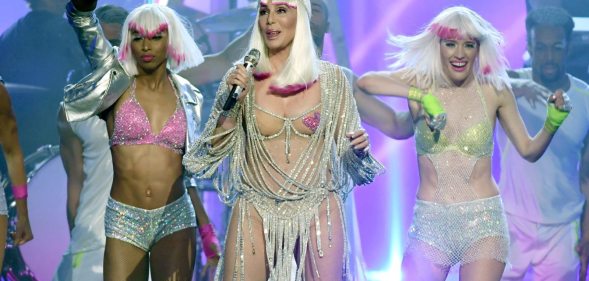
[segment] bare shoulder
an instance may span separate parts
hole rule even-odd
[[[506,86],[500,89],[489,83],[485,83],[481,85],[481,90],[483,95],[488,104],[497,107],[501,106],[507,100],[513,98],[513,94],[510,88]]]
[[[480,88],[483,94],[486,95],[494,95],[496,96],[500,94],[500,91],[492,85],[488,83],[482,83],[480,86]]]

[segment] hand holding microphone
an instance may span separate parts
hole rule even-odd
[[[229,76],[227,80],[227,85],[232,87],[229,95],[226,101],[223,106],[223,110],[225,111],[229,110],[234,107],[241,93],[247,86],[251,73],[253,69],[257,64],[260,56],[260,52],[256,49],[251,49],[244,59],[244,65],[238,65],[234,71]]]
[[[421,104],[426,114],[426,122],[432,131],[440,131],[445,127],[447,115],[439,99],[431,93],[429,92],[424,93],[421,89],[411,86],[408,93],[408,99],[415,101]]]

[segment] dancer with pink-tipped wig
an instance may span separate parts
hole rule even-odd
[[[393,66],[398,72],[378,72],[365,74],[358,81],[358,86],[367,93],[403,97],[407,99],[414,122],[420,181],[412,225],[409,231],[409,240],[403,262],[403,276],[405,280],[445,280],[452,265],[460,264],[460,280],[499,281],[508,258],[509,238],[504,210],[497,186],[491,175],[491,155],[493,151],[493,131],[498,119],[521,156],[532,162],[541,157],[557,129],[567,116],[569,108],[566,96],[561,91],[551,95],[544,127],[531,139],[519,114],[511,91],[504,58],[501,50],[502,36],[493,26],[473,11],[463,7],[452,7],[443,11],[419,34],[408,37],[404,36],[392,37],[390,42],[401,50],[393,56],[397,60]]]
[[[84,120],[96,114],[105,119],[111,150],[114,175],[105,213],[105,228],[106,240],[104,260],[104,280],[148,280],[150,271],[152,280],[191,280],[195,262],[196,226],[200,233],[209,265],[215,265],[219,258],[219,246],[216,236],[194,188],[196,184],[194,174],[187,172],[182,165],[183,153],[198,137],[202,96],[198,90],[175,73],[203,62],[202,55],[179,16],[170,8],[157,4],[145,4],[133,10],[124,22],[120,52],[107,41],[93,13],[97,0],[72,0],[67,7],[67,15],[78,36],[83,49],[94,70],[89,76],[66,88],[62,112],[69,122]]]

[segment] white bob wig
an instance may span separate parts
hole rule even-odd
[[[188,23],[172,9],[166,6],[158,4],[145,4],[134,9],[129,15],[125,21],[123,27],[121,48],[119,52],[119,60],[126,72],[130,75],[137,75],[138,73],[136,62],[131,52],[132,32],[137,32],[145,37],[150,38],[159,33],[164,31],[168,31],[167,63],[167,67],[171,72],[176,73],[184,69],[190,68],[201,64],[204,60],[202,53],[196,44],[188,29]]]
[[[499,90],[510,87],[509,79],[506,72],[507,62],[502,51],[504,41],[502,35],[488,22],[475,12],[465,7],[457,6],[445,9],[438,15],[418,34],[414,36],[390,36],[389,43],[394,46],[400,48],[400,51],[389,54],[389,58],[397,60],[390,68],[403,70],[405,79],[416,81],[416,86],[423,89],[447,87],[453,84],[444,73],[440,53],[441,39],[452,39],[469,38],[474,40],[478,43],[479,49],[478,57],[473,66],[473,74],[478,84],[490,84]]]
[[[310,28],[311,5],[309,0],[280,0],[276,1],[266,0],[260,0],[258,4],[258,11],[262,5],[275,5],[284,4],[297,9],[297,20],[295,34],[289,56],[285,65],[281,72],[276,75],[273,86],[281,88],[286,88],[293,85],[308,85],[317,79],[319,75],[319,59],[317,55]],[[250,42],[250,49],[254,48],[260,50],[260,57],[259,62],[256,68],[256,73],[272,73],[273,69],[268,56],[268,50],[264,42],[262,32],[258,26],[253,29],[253,33]],[[259,23],[259,14],[258,12],[255,23]]]

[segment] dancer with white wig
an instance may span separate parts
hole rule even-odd
[[[260,50],[261,56],[252,78],[242,65],[230,69],[221,83],[211,115],[199,140],[189,151],[184,163],[191,172],[202,173],[204,177],[214,176],[222,199],[233,207],[226,238],[225,251],[218,269],[217,280],[289,280],[294,275],[296,280],[352,280],[348,268],[348,252],[342,202],[355,185],[370,183],[383,167],[369,153],[368,138],[362,128],[350,85],[340,67],[318,60],[309,25],[311,6],[309,0],[263,1],[259,2],[257,19],[250,42],[250,48]],[[222,110],[233,84],[243,89],[233,109]],[[293,273],[293,262],[297,266]]]
[[[152,280],[192,280],[195,261],[196,225],[200,231],[205,253],[211,265],[218,261],[219,246],[212,227],[195,190],[195,176],[184,169],[182,159],[186,148],[197,139],[203,95],[196,88],[175,73],[203,62],[202,55],[179,16],[168,7],[157,4],[145,4],[133,10],[124,22],[120,52],[107,41],[93,13],[97,0],[72,0],[67,7],[67,15],[78,36],[83,49],[95,71],[76,84],[67,86],[64,99],[63,112],[69,122],[84,120],[96,114],[105,119],[110,142],[114,175],[110,196],[106,205],[105,224],[106,242],[104,260],[104,280],[148,280],[150,271]]]
[[[473,11],[463,7],[452,7],[443,11],[420,33],[414,36],[391,37],[391,43],[401,50],[392,56],[397,60],[393,65],[397,72],[377,72],[365,74],[358,81],[359,87],[368,93],[407,98],[414,122],[420,181],[412,225],[409,231],[409,241],[403,261],[404,279],[409,280],[444,280],[453,265],[460,264],[460,280],[500,280],[508,258],[509,238],[503,205],[491,173],[491,155],[493,151],[493,130],[498,119],[522,157],[532,162],[541,157],[557,129],[567,116],[570,109],[565,95],[559,91],[550,96],[545,125],[534,138],[530,137],[519,115],[506,72],[506,63],[501,50],[502,36],[493,26]]]

